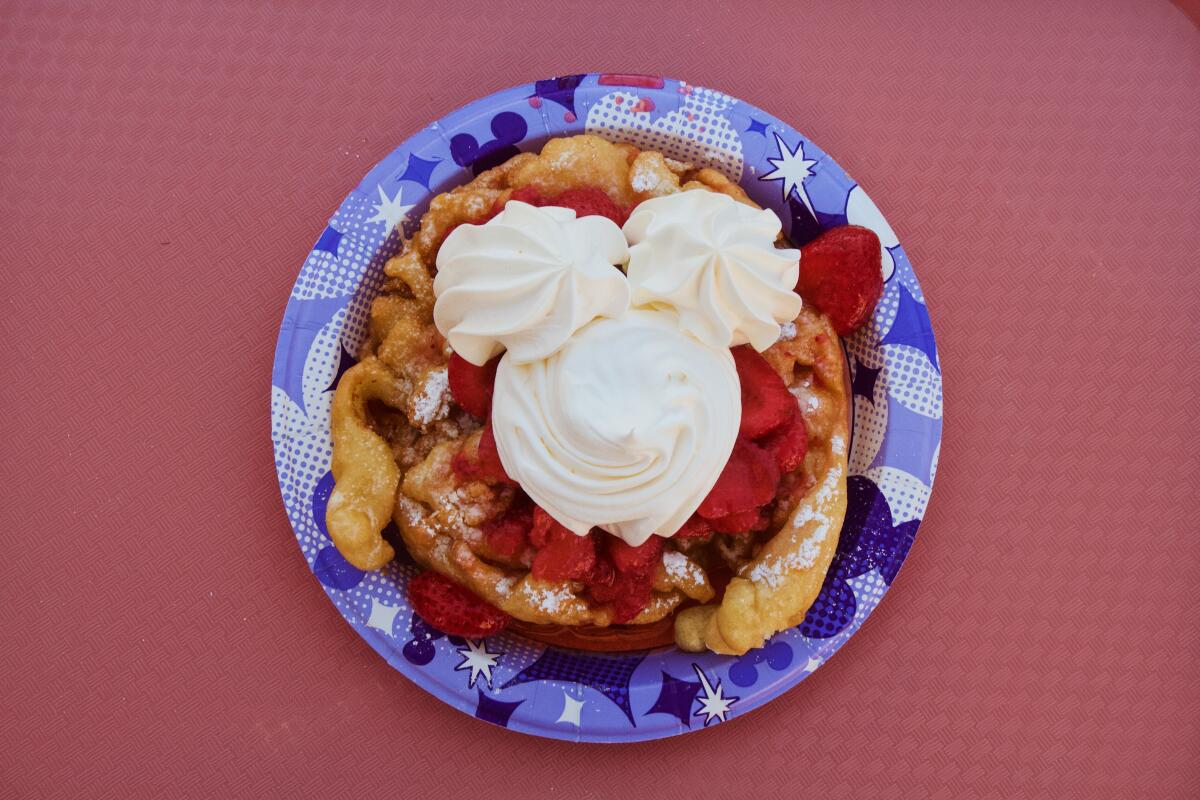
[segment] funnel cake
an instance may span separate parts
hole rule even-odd
[[[464,470],[462,464],[482,464],[494,448],[480,419],[461,408],[448,390],[451,348],[434,323],[436,257],[443,241],[459,224],[482,224],[514,197],[561,197],[578,190],[601,190],[617,211],[605,209],[587,213],[624,213],[646,200],[686,190],[717,192],[754,207],[742,189],[719,172],[672,160],[659,153],[586,135],[548,140],[540,154],[523,153],[434,199],[404,251],[386,264],[382,293],[371,305],[368,334],[358,362],[340,379],[332,409],[334,487],[326,513],[331,539],[349,562],[364,570],[379,569],[395,555],[381,531],[394,518],[409,554],[422,566],[448,577],[515,619],[521,633],[567,645],[616,650],[660,644],[672,637],[684,649],[741,654],[802,619],[819,591],[836,548],[845,508],[849,422],[845,359],[836,333],[825,315],[807,303],[762,355],[794,398],[808,438],[802,461],[781,472],[772,499],[739,529],[717,534],[702,520],[661,541],[662,551],[652,566],[650,599],[631,619],[622,619],[613,601],[598,603],[584,580],[540,580],[530,571],[537,549],[523,539],[517,548],[498,547],[485,528],[530,503],[520,488],[500,471]]]

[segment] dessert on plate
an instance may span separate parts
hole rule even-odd
[[[538,154],[524,153],[433,199],[417,233],[386,266],[382,292],[371,304],[368,337],[360,359],[338,383],[332,410],[334,488],[326,510],[329,534],[344,557],[360,569],[379,569],[396,555],[382,531],[394,520],[409,555],[426,570],[408,582],[412,608],[436,629],[477,639],[511,626],[528,636],[571,646],[622,650],[674,641],[686,650],[741,654],[802,620],[819,591],[837,545],[845,508],[850,402],[840,339],[869,319],[882,290],[879,241],[871,231],[850,225],[832,229],[799,251],[790,247],[773,212],[759,208],[724,174],[590,135],[551,139]]]

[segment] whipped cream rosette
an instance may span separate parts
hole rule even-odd
[[[680,330],[673,315],[635,308],[616,318],[596,320],[575,333],[561,349],[546,359],[519,364],[505,357],[498,365],[493,401],[492,422],[499,454],[506,471],[557,521],[581,536],[596,525],[636,547],[653,535],[671,536],[685,523],[714,485],[733,448],[738,431],[741,407],[738,377],[730,350],[711,347]]]
[[[556,207],[536,207],[516,200],[484,225],[460,225],[447,236],[436,257],[434,321],[456,352],[472,364],[482,365],[505,349],[514,361],[525,362],[550,356],[574,332],[599,316],[616,316],[628,308],[630,292],[626,275],[613,267],[628,260],[627,245],[618,225],[602,216],[576,217],[574,210]]]
[[[803,303],[794,290],[799,274],[799,250],[775,248],[774,243],[781,230],[781,222],[772,211],[753,208],[725,194],[698,189],[653,198],[638,205],[624,226],[624,234],[631,246],[628,273],[634,306],[670,309],[678,314],[681,328],[715,347],[730,347],[748,343],[761,352],[778,340],[782,324],[796,319]]]
[[[636,547],[655,534],[670,538],[693,514],[715,484],[735,445],[741,412],[740,383],[729,347],[748,342],[761,351],[779,339],[780,326],[800,313],[801,299],[792,291],[798,276],[799,251],[774,248],[781,226],[775,215],[711,191],[686,191],[645,201],[634,210],[623,230],[603,216],[576,217],[572,209],[532,206],[515,200],[485,225],[461,225],[446,238],[437,257],[435,323],[457,353],[478,366],[507,349],[496,375],[490,422],[505,471],[551,516],[578,535],[598,526]],[[628,277],[613,266],[628,261]]]

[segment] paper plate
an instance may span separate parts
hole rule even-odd
[[[896,236],[865,192],[813,143],[779,119],[731,96],[671,79],[636,75],[580,74],[524,84],[480,99],[421,130],[372,169],[331,218],[303,265],[283,316],[272,378],[272,434],[281,493],[303,555],[333,603],[358,634],[403,675],[454,707],[487,722],[541,737],[615,743],[666,737],[728,722],[780,695],[827,662],[878,605],[911,547],[930,494],[939,452],[942,412],[941,373],[923,293]],[[847,517],[828,577],[805,621],[743,657],[685,653],[672,648],[608,655],[554,648],[507,633],[478,642],[441,635],[412,614],[404,589],[415,566],[395,563],[379,573],[363,573],[345,562],[330,541],[323,517],[332,486],[329,420],[333,391],[364,338],[368,307],[379,288],[384,263],[414,230],[431,197],[520,151],[537,151],[549,137],[591,132],[718,169],[738,181],[755,201],[777,213],[797,246],[827,227],[851,222],[875,229],[884,244],[885,289],[872,324],[846,341],[854,408]]]

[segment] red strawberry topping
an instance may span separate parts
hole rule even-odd
[[[699,507],[697,513],[708,520],[713,520],[738,512],[754,509],[769,502],[774,496],[780,475],[775,459],[769,452],[746,440],[738,439],[730,458],[721,473],[715,485]]]
[[[769,521],[767,514],[760,506],[745,511],[737,512],[711,520],[712,529],[723,534],[739,535],[759,530],[765,527]]]
[[[628,218],[629,210],[618,206],[603,190],[596,188],[578,188],[566,190],[543,204],[569,208],[576,211],[577,217],[595,215],[607,217],[617,225],[622,226]]]
[[[604,535],[608,548],[608,558],[613,565],[608,569],[615,571],[610,580],[607,571],[602,568],[596,570],[598,579],[589,583],[589,594],[595,602],[610,603],[613,607],[613,623],[623,624],[632,620],[648,605],[651,598],[653,581],[662,555],[663,540],[655,535],[638,547],[631,546],[614,536]],[[606,564],[605,559],[600,559],[598,564]]]
[[[475,639],[491,636],[503,630],[511,619],[508,615],[483,600],[459,584],[436,572],[425,571],[412,578],[408,584],[408,598],[415,612],[430,625],[445,633]]]
[[[464,450],[455,455],[451,463],[452,470],[464,480],[476,480],[494,484],[517,485],[507,474],[500,459],[491,425],[487,423],[482,430],[474,458]]]
[[[513,190],[508,199],[524,202],[536,206],[554,206],[574,209],[578,217],[597,215],[607,217],[619,226],[623,225],[628,217],[630,209],[619,206],[602,189],[591,187],[569,189],[554,196],[545,196],[536,186],[526,186]],[[497,204],[493,206],[491,217],[502,211],[502,206]]]
[[[539,189],[535,186],[525,186],[513,190],[510,195],[509,200],[514,200],[537,206],[546,205],[545,199]]]
[[[504,514],[485,523],[481,528],[489,547],[497,554],[510,559],[517,558],[530,544],[529,536],[533,522],[533,507],[527,496],[519,492]]]
[[[563,527],[538,505],[533,508],[532,524],[530,535],[530,540],[534,547],[540,548],[546,545],[551,530],[556,527]]]
[[[597,560],[594,537],[591,532],[584,536],[579,536],[555,521],[540,508],[535,508],[533,527],[529,539],[539,549],[532,563],[531,572],[535,578],[548,581],[585,580],[591,576]]]
[[[802,464],[807,451],[807,433],[804,421],[798,409],[793,404],[793,410],[789,420],[783,425],[759,440],[758,444],[773,454],[781,473],[790,472]]]
[[[844,225],[826,231],[801,249],[800,272],[796,290],[806,302],[811,303],[827,315],[839,335],[845,336],[862,326],[871,316],[882,294],[881,245],[877,235],[867,227]]]
[[[648,568],[653,569],[661,559],[663,548],[663,538],[653,535],[640,546],[635,547],[614,536],[609,542],[608,553],[614,567],[620,572],[628,572],[644,570]]]
[[[742,345],[731,350],[739,377],[742,407],[739,433],[746,438],[755,439],[771,431],[786,422],[789,414],[796,408],[796,400],[789,392],[786,385],[765,358],[748,345]]]
[[[499,361],[499,357],[493,359],[481,367],[470,363],[456,353],[451,355],[448,365],[448,381],[451,394],[458,405],[466,411],[476,417],[486,419],[490,410],[496,371]]]
[[[712,533],[712,529],[708,521],[697,514],[693,514],[675,534],[675,538],[684,538],[704,536],[708,535]]]

